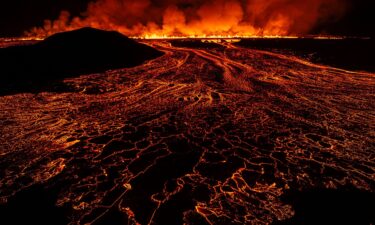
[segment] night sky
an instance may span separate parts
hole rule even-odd
[[[42,26],[45,19],[56,19],[62,10],[69,11],[73,16],[77,16],[86,11],[87,3],[94,0],[53,0],[48,1],[44,0],[6,0],[1,2],[0,11],[0,37],[20,36],[25,31],[35,26]],[[337,22],[325,24],[316,27],[310,32],[314,34],[319,33],[326,33],[339,35],[362,36],[375,36],[374,22],[375,18],[371,4],[372,0],[342,0],[345,1],[349,1],[350,7],[346,14]]]
[[[35,26],[42,26],[44,20],[49,19],[56,19],[59,15],[62,10],[67,10],[73,15],[78,15],[86,9],[87,5],[90,0],[2,0],[0,7],[0,36],[19,36],[23,34],[23,32]]]

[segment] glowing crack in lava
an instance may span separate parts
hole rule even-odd
[[[288,190],[304,190],[318,187],[333,189],[349,185],[364,191],[374,191],[374,148],[375,104],[374,100],[375,73],[349,71],[315,64],[292,56],[238,47],[230,43],[223,42],[212,48],[193,48],[173,47],[169,41],[144,41],[166,54],[135,68],[114,70],[98,74],[90,74],[64,80],[72,91],[65,93],[20,94],[0,97],[1,118],[0,155],[1,164],[0,200],[21,215],[13,220],[25,218],[26,222],[37,220],[39,224],[266,224],[292,218],[296,209],[281,198]]]
[[[58,19],[53,21],[45,21],[44,27],[36,27],[27,32],[27,36],[44,37],[58,32],[71,30],[83,27],[91,27],[108,30],[116,30],[130,37],[153,38],[180,37],[239,37],[262,36],[298,36],[306,34],[320,24],[337,20],[345,13],[347,6],[345,1],[341,0],[263,0],[173,0],[166,1],[146,0],[98,0],[89,4],[86,12],[77,17],[70,16],[69,12],[63,11]]]

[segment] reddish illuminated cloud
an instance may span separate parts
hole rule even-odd
[[[192,0],[169,0],[165,1],[139,0],[99,0],[89,4],[86,12],[80,17],[71,18],[68,12],[62,12],[60,18],[54,21],[46,21],[44,27],[34,28],[26,34],[33,36],[46,36],[58,32],[89,26],[102,29],[119,31],[130,36],[148,37],[153,36],[242,36],[261,35],[299,35],[306,34],[317,25],[325,22],[339,19],[344,13],[347,7],[344,0],[267,0],[206,0],[202,1]]]

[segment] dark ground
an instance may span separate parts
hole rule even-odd
[[[307,59],[315,63],[322,64],[345,69],[352,70],[368,71],[373,72],[375,71],[374,55],[375,49],[375,41],[372,39],[358,39],[354,38],[342,39],[322,39],[302,38],[300,39],[244,39],[237,43],[238,46],[262,50],[264,50],[293,55]]]
[[[36,44],[27,46],[17,46],[1,49],[0,50],[1,74],[0,79],[0,95],[12,94],[26,92],[55,91],[66,91],[66,87],[59,83],[61,79],[87,74],[105,72],[106,70],[130,67],[142,64],[146,61],[163,55],[163,53],[148,46],[139,43],[126,37],[119,33],[103,31],[90,28],[84,28],[74,31],[56,34]],[[55,83],[53,90],[51,82]]]

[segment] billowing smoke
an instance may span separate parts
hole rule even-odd
[[[98,0],[89,4],[86,12],[79,17],[71,18],[69,12],[62,12],[58,20],[52,21],[46,21],[44,27],[34,28],[28,32],[29,35],[46,36],[54,33],[89,26],[109,30],[116,30],[130,36],[219,36],[227,35],[238,36],[261,35],[302,35],[307,33],[316,26],[325,22],[339,19],[346,10],[346,0],[163,0]]]

